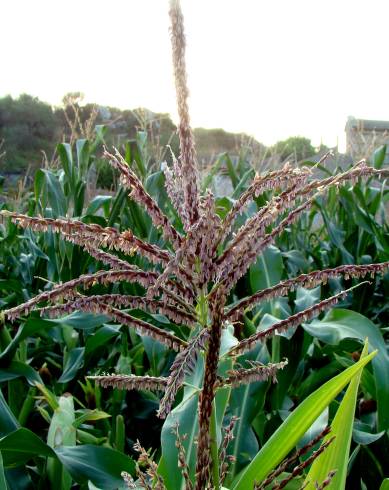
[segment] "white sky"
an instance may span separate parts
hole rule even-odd
[[[295,135],[307,136],[317,145],[322,140],[326,145],[344,144],[344,125],[349,114],[359,118],[389,119],[388,92],[389,0],[191,0],[182,0],[187,32],[187,60],[191,98],[190,103],[193,126],[220,127],[232,131],[245,131],[267,144]],[[175,120],[175,105],[168,31],[168,0],[0,0],[0,34],[1,58],[0,95],[29,93],[53,104],[59,104],[64,94],[70,91],[83,91],[87,101],[125,108],[146,107],[154,111],[170,112]]]

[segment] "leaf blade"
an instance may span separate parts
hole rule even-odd
[[[262,480],[289,452],[308,429],[314,421],[337,395],[364,366],[375,356],[376,352],[373,352],[323,385],[300,404],[289,416],[274,434],[270,438],[247,468],[243,471],[239,478],[232,487],[233,490],[244,490],[253,486],[254,481]]]

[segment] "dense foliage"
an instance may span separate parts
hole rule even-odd
[[[1,330],[1,377],[4,396],[2,415],[4,436],[13,428],[25,427],[49,442],[47,430],[60,424],[64,431],[75,425],[76,448],[86,444],[109,447],[134,455],[132,445],[139,437],[146,448],[153,447],[159,453],[159,432],[162,425],[155,415],[159,398],[146,392],[103,391],[83,378],[86,374],[116,372],[141,375],[159,376],[167,374],[173,358],[166,349],[146,337],[140,338],[118,325],[110,323],[105,316],[94,317],[84,313],[74,313],[60,320],[42,319],[34,315],[20,325],[17,336],[10,324]],[[387,437],[383,432],[377,432],[377,382],[381,387],[378,411],[387,412],[389,388],[385,384],[386,353],[380,330],[387,325],[387,295],[389,280],[385,277],[363,287],[320,321],[314,320],[290,339],[281,336],[268,352],[261,350],[250,355],[265,360],[269,354],[273,360],[289,357],[290,367],[280,373],[278,385],[262,382],[234,390],[231,411],[240,416],[231,452],[238,456],[236,469],[252,456],[296,404],[350,363],[361,339],[368,335],[373,345],[384,349],[374,368],[374,378],[367,372],[362,378],[362,389],[354,432],[354,449],[350,477],[354,489],[358,487],[361,477],[371,489],[385,477]],[[360,264],[388,260],[389,255],[387,222],[382,222],[387,193],[373,181],[340,187],[341,207],[335,193],[319,199],[301,221],[289,228],[251,269],[235,290],[235,298],[244,297],[301,271],[335,266],[352,261]],[[81,189],[86,186],[88,171],[95,163],[94,152],[98,151],[99,139],[89,142],[79,140],[75,148],[62,144],[57,148],[62,160],[59,170],[41,170],[36,174],[34,187],[18,205],[21,212],[54,216],[76,216],[84,222],[133,230],[141,239],[152,239],[154,233],[148,216],[120,190],[113,196],[97,196],[88,204]],[[1,276],[2,306],[9,309],[51,285],[41,278],[56,282],[97,270],[99,265],[77,246],[63,242],[54,234],[37,234],[26,230],[22,232],[8,220],[2,227],[1,253],[2,261]],[[275,300],[245,315],[242,333],[248,335],[291,312],[300,310],[320,298],[325,290],[299,288],[289,301]],[[145,162],[141,141],[131,144],[138,149],[139,161],[129,159],[148,190],[164,208],[169,204],[163,183],[163,172],[151,173]],[[235,201],[234,196],[247,188],[256,171],[243,159],[229,169],[235,195],[215,202],[223,217]],[[105,468],[106,476],[95,476],[91,479],[102,488],[115,488],[114,468]],[[38,473],[28,475],[24,469],[23,478],[44,486],[51,476],[42,466]],[[247,210],[241,219],[252,215],[268,198],[266,191]],[[72,459],[62,461],[76,480],[81,481],[89,476],[77,473]],[[166,317],[152,313],[147,320],[166,328]],[[138,295],[139,289],[123,285],[110,291]],[[38,464],[48,451],[24,454],[23,461],[34,457]],[[325,426],[327,415],[323,414],[309,434],[314,434]],[[72,166],[75,174],[72,183],[63,178]],[[335,294],[339,284],[331,279],[327,287]],[[382,150],[376,153],[373,163],[379,168]],[[32,445],[37,443],[29,433],[22,433],[19,437],[30,437]],[[92,458],[92,447],[87,445],[86,459]],[[147,264],[134,257],[133,262],[142,267]],[[14,477],[23,482],[20,468]],[[12,472],[6,469],[8,481],[12,481]],[[72,402],[62,395],[72,393]],[[14,488],[28,488],[14,482]],[[104,291],[95,285],[94,292]],[[70,415],[61,419],[61,412]],[[241,399],[247,400],[242,408]]]
[[[154,113],[147,109],[121,110],[117,108],[100,106],[91,103],[85,104],[81,93],[71,93],[64,96],[62,107],[53,107],[37,98],[25,93],[14,99],[10,96],[0,97],[0,158],[1,166],[0,173],[25,173],[29,166],[36,169],[46,162],[55,160],[57,141],[73,141],[78,138],[91,138],[94,125],[104,125],[109,127],[106,144],[118,146],[126,142],[128,138],[135,139],[140,130],[148,134],[147,144],[150,156],[155,161],[172,160],[167,145],[171,147],[174,153],[178,152],[179,143],[175,125],[168,114]],[[227,152],[232,156],[238,155],[243,148],[249,149],[258,166],[273,156],[272,161],[282,161],[289,159],[298,162],[311,156],[318,152],[323,152],[325,147],[315,148],[307,137],[294,137],[267,147],[244,133],[236,134],[220,129],[195,128],[194,133],[197,144],[197,152],[200,165],[207,167],[220,152]],[[100,176],[100,186],[110,188],[114,181],[111,169],[102,161],[96,170]]]
[[[384,274],[389,260],[389,233],[386,214],[387,195],[382,167],[385,148],[376,151],[368,165],[352,167],[327,193],[304,193],[305,178],[333,183],[337,180],[321,165],[307,163],[298,171],[287,166],[270,176],[258,176],[244,151],[236,161],[223,154],[199,184],[205,189],[213,185],[220,162],[224,162],[233,193],[222,198],[203,197],[199,215],[215,221],[202,221],[204,229],[191,228],[196,207],[182,208],[175,197],[170,170],[162,171],[157,156],[151,157],[147,132],[140,132],[122,146],[122,155],[106,155],[133,190],[130,198],[125,187],[118,187],[114,194],[91,196],[90,177],[98,163],[107,130],[99,125],[94,139],[58,145],[59,167],[38,170],[32,189],[23,194],[17,203],[2,203],[5,220],[0,229],[0,288],[3,313],[0,334],[0,453],[0,480],[3,488],[124,488],[121,472],[131,489],[131,474],[146,488],[190,488],[195,478],[198,401],[204,369],[212,352],[206,345],[218,314],[228,321],[222,331],[220,365],[210,448],[200,438],[202,464],[197,469],[196,483],[211,478],[216,488],[222,480],[227,488],[302,488],[305,479],[322,484],[347,480],[348,488],[377,489],[388,475],[389,400],[387,334],[389,276]],[[251,225],[262,238],[284,223],[272,242],[230,288],[225,311],[213,297],[220,281],[202,248],[204,240],[214,240],[231,215],[236,217],[236,235],[225,230],[214,257],[215,265],[242,239],[242,254],[250,253],[252,235],[239,233]],[[124,266],[141,277],[154,277],[149,257],[162,257],[162,267],[157,265],[159,286],[167,286],[168,298],[154,310],[152,297],[143,295],[149,285],[116,280],[105,282],[98,278],[113,276]],[[189,235],[196,239],[203,261],[180,271],[171,259],[178,241]],[[195,313],[186,305],[189,273],[197,286],[203,270],[210,274],[208,295],[200,295]],[[165,391],[189,345],[198,347],[197,360],[190,355],[177,390]],[[168,272],[184,281],[181,301],[171,309]],[[87,289],[72,296],[50,296],[58,283],[74,293],[72,279],[82,276]],[[288,210],[296,190],[302,198],[301,220],[294,222]],[[103,293],[105,300],[127,301],[121,315],[96,300]],[[280,218],[272,229],[272,219],[257,227],[263,209]],[[96,248],[110,244],[109,238],[118,244],[115,254]],[[120,388],[137,386],[145,390],[101,389],[99,383]],[[129,320],[144,330],[141,336],[125,324]],[[323,316],[311,318],[339,300],[338,305]],[[190,260],[190,250],[180,247],[181,260]],[[134,242],[132,248],[122,247],[116,237]],[[169,415],[164,423],[155,416],[161,399],[159,414]],[[148,454],[135,442],[137,438],[154,454]],[[369,273],[369,280],[356,287],[363,274]],[[212,322],[208,328],[206,309],[209,305]],[[169,348],[185,347],[178,356]],[[198,326],[192,327],[191,314],[198,318]],[[152,225],[162,218],[162,231]],[[269,339],[261,344],[254,344],[262,336]],[[40,301],[28,301],[40,292]],[[96,383],[86,376],[97,374]],[[234,272],[225,261],[227,274]],[[276,466],[288,455],[285,465]]]
[[[53,149],[53,143],[59,139],[59,133],[56,129],[56,117],[50,106],[29,95],[25,94],[14,100],[11,96],[7,96],[0,99],[0,140],[4,140],[3,149],[6,153],[2,163],[3,169],[24,169],[31,163],[37,163],[42,161],[42,150],[50,154]]]

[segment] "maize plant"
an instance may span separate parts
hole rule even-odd
[[[185,59],[185,40],[182,14],[178,0],[170,2],[171,37],[179,123],[180,154],[165,171],[166,190],[183,226],[177,229],[172,225],[173,217],[165,214],[118,151],[105,151],[105,157],[120,174],[121,184],[129,190],[131,199],[146,210],[160,235],[159,244],[143,241],[129,229],[121,232],[117,229],[65,218],[32,217],[2,210],[3,215],[22,227],[41,232],[51,230],[61,235],[62,239],[79,246],[107,268],[54,286],[20,305],[3,311],[3,318],[12,321],[36,309],[51,317],[78,311],[107,315],[111,319],[163,344],[177,353],[168,377],[158,377],[115,374],[91,377],[102,386],[163,392],[158,412],[158,417],[167,418],[171,412],[178,393],[185,383],[185,377],[193,371],[200,360],[204,359],[204,372],[199,390],[198,408],[196,461],[194,472],[190,469],[185,455],[184,436],[175,425],[177,453],[185,488],[192,489],[220,488],[228,472],[227,447],[233,436],[234,419],[224,428],[224,439],[218,443],[215,428],[215,399],[219,391],[262,380],[276,380],[278,370],[286,366],[287,360],[265,364],[253,361],[242,364],[240,356],[276,335],[297,327],[342,300],[353,288],[344,290],[245,338],[236,333],[237,340],[223,354],[230,367],[220,373],[220,359],[222,338],[227,326],[238,324],[244,314],[259,304],[288,294],[299,287],[312,288],[334,278],[356,279],[383,273],[388,269],[389,262],[360,265],[344,265],[331,269],[317,270],[294,277],[235,302],[232,293],[235,286],[261,254],[289,227],[298,220],[327,189],[363,178],[384,178],[389,176],[388,170],[372,168],[363,160],[345,172],[317,180],[310,168],[294,168],[288,164],[283,167],[255,177],[222,220],[210,191],[200,192],[199,177],[194,140],[190,124]],[[167,488],[158,467],[138,442],[136,448],[140,454],[138,469],[138,484],[145,488]],[[87,291],[95,284],[110,286],[120,281],[136,283],[144,287],[144,295],[136,296],[113,293],[90,295]],[[134,308],[165,315],[178,327],[174,333],[135,317],[127,311]],[[248,205],[266,191],[270,196],[268,202],[237,229],[236,222]],[[303,454],[301,450],[260,481],[251,481],[251,488],[264,488]],[[142,270],[125,259],[136,254],[145,258],[149,266]],[[129,488],[137,488],[131,476],[124,473],[123,478]],[[332,470],[319,488],[327,486],[335,474]],[[299,467],[300,474],[312,460],[311,456]],[[307,451],[323,437],[325,433],[303,450]],[[278,482],[274,488],[283,488],[288,482]],[[325,442],[319,452],[323,451],[330,442]],[[141,469],[145,465],[149,467],[147,473]]]

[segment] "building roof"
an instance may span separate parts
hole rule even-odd
[[[345,130],[358,130],[379,131],[383,132],[385,131],[389,131],[389,121],[376,120],[362,119],[357,119],[351,116],[350,116],[347,121]]]

